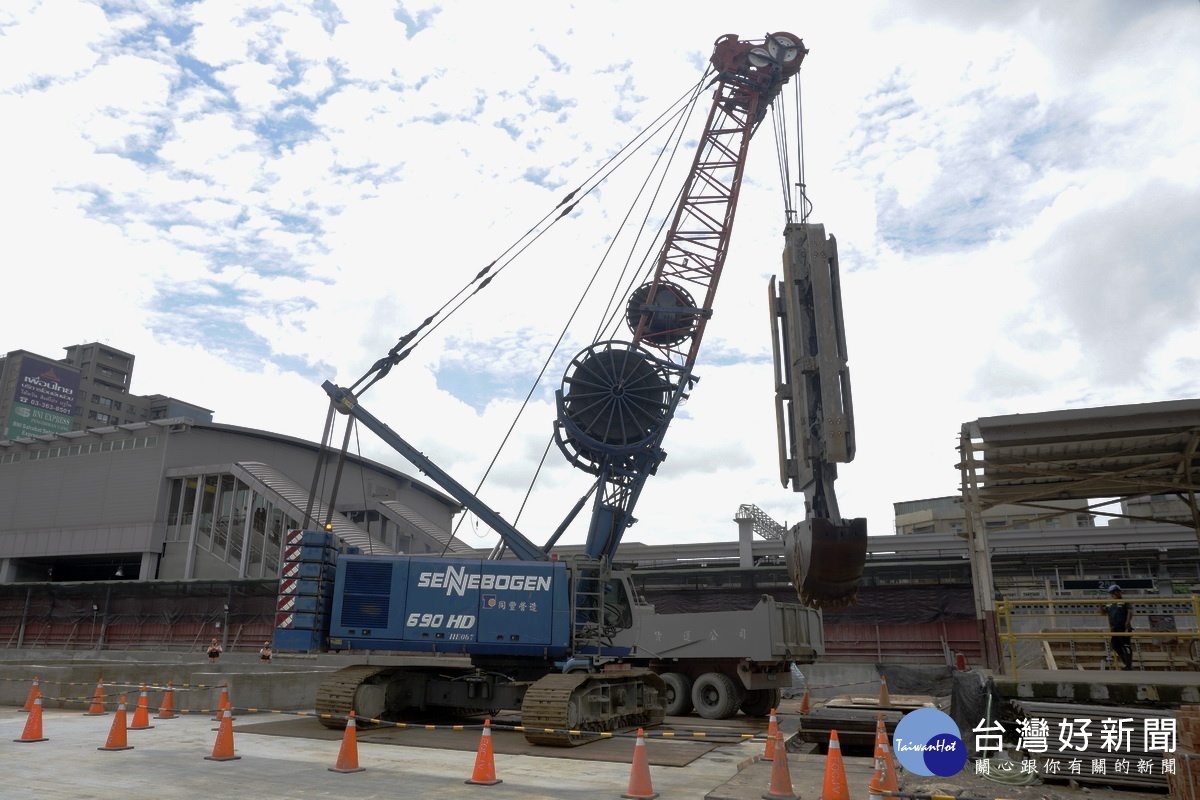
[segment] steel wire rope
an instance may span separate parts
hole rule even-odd
[[[541,382],[567,334],[575,318],[596,281],[615,245],[618,237],[614,236],[610,242],[588,282],[560,331],[559,335],[544,362],[519,408],[513,420],[497,448],[475,491],[477,493],[481,490],[507,442],[529,403],[532,396]],[[522,500],[521,506],[513,522],[514,527],[519,520],[528,501],[534,485],[539,477],[547,455],[553,442],[553,434],[548,440],[533,476]],[[628,220],[642,195],[653,171],[653,169],[647,176],[618,227],[618,231],[622,229]],[[694,108],[694,98],[698,95],[702,80],[695,85],[693,92],[693,99],[687,108]],[[671,115],[677,119],[686,119],[691,112],[682,110]],[[628,268],[629,262],[628,257],[619,275],[623,276]],[[610,309],[616,292],[615,287],[613,292],[610,296],[609,307]],[[497,555],[504,550],[501,544],[494,551]],[[456,524],[454,532],[455,537],[463,519]],[[655,165],[661,162],[662,153],[655,159]],[[598,340],[600,327],[598,327],[593,343]],[[684,126],[677,123],[676,132],[681,131]],[[660,179],[659,190],[665,178],[665,173]],[[678,139],[671,156],[678,150]],[[443,556],[449,545],[448,542],[443,551]],[[656,130],[661,130],[663,126],[659,126]],[[657,189],[655,195],[655,199],[658,195]],[[638,148],[645,145],[645,141]],[[651,209],[647,209],[647,216]],[[639,227],[639,240],[641,227]],[[674,105],[679,105],[677,100]],[[677,133],[672,135],[679,137]]]
[[[315,522],[313,515],[313,508],[315,499],[318,495],[318,490],[321,468],[330,439],[335,412],[335,405],[331,400],[319,446],[309,493],[306,502],[305,517],[302,523],[302,527],[307,528],[311,522]]]
[[[369,382],[357,392],[358,397],[389,373],[391,368],[407,357],[410,353],[447,319],[452,316],[472,297],[484,288],[513,261],[560,220],[569,214],[581,200],[592,192],[665,126],[665,121],[679,113],[671,111],[697,90],[691,87],[645,128],[608,159],[519,238],[502,251],[500,255],[478,273],[432,314],[428,316],[415,328],[400,338],[395,345],[350,387],[351,393],[370,378]],[[538,230],[558,209],[562,209],[546,228]],[[502,449],[516,423],[515,420],[498,449]],[[507,255],[507,260],[492,274],[487,274]],[[480,283],[469,295],[463,296],[475,283]],[[318,487],[318,476],[314,474],[313,487]],[[320,471],[321,461],[319,456],[315,473]],[[484,480],[496,461],[494,456]],[[522,408],[537,386],[536,381]],[[519,247],[520,243],[532,236],[532,240]],[[330,500],[331,506],[337,500],[334,495]],[[326,448],[324,435],[321,449]],[[457,534],[457,524],[451,538]],[[445,310],[457,301],[450,311]],[[574,197],[582,191],[579,200]]]
[[[680,104],[681,100],[677,99],[670,107],[657,118],[653,129],[645,129],[615,155],[575,190],[560,202],[556,209],[575,196],[589,181],[596,180],[583,193],[581,197],[564,210],[544,229],[536,230],[553,212],[544,216],[538,223],[521,237],[485,269],[475,276],[474,282],[516,247],[516,251],[509,256],[493,274],[488,277],[468,295],[462,298],[454,308],[430,327],[408,350],[398,356],[397,361],[402,359],[418,344],[454,314],[473,296],[490,284],[491,280],[498,275],[564,217],[568,215],[580,201],[594,191],[618,169],[626,164],[630,158],[650,141],[653,134],[657,134],[665,125],[664,120],[679,116],[679,112],[671,113],[670,110]],[[518,248],[517,245],[532,234],[533,238]],[[454,296],[459,297],[470,285],[470,283]],[[438,314],[455,299],[453,298],[440,309]],[[432,317],[422,323],[422,328],[431,321]],[[606,169],[599,178],[595,177]],[[584,296],[586,296],[588,289],[584,289]],[[703,79],[697,85],[703,84]]]
[[[788,151],[787,122],[787,114],[783,104],[779,103],[771,106],[772,125],[775,142],[775,149],[784,206],[785,221],[789,223],[793,221],[795,214],[790,183],[790,155]]]
[[[669,150],[665,147],[656,157],[652,166],[617,228],[618,236],[613,237],[572,313],[568,319],[552,352],[544,365],[530,394],[542,378],[570,325],[615,246],[620,231],[624,230],[653,176],[663,162],[664,154],[671,153],[660,174],[659,181],[649,202],[624,264],[613,285],[605,311],[592,339],[592,344],[599,342],[603,330],[620,325],[616,320],[617,310],[614,304],[623,278],[626,274],[650,215],[665,183],[668,169],[678,153],[683,134],[694,111],[706,77],[711,70],[694,85],[689,103],[675,115],[676,126],[669,139],[673,143]],[[552,433],[548,438],[542,454],[523,498],[514,522],[518,521],[528,502],[554,440]],[[653,262],[648,260],[649,250],[640,274],[649,274]],[[639,277],[635,274],[626,286],[625,295],[629,293]],[[655,243],[669,217],[665,216],[655,237]],[[588,493],[588,497],[597,489],[595,481]],[[682,187],[676,198],[676,203],[683,192]],[[498,546],[496,553],[502,552],[503,548]],[[523,404],[518,414],[525,409]]]
[[[648,173],[641,189],[628,210],[618,230],[623,229],[655,171],[662,165],[658,184],[648,203],[636,236],[630,247],[626,261],[610,295],[607,308],[592,338],[592,345],[599,341],[604,330],[614,331],[620,324],[615,322],[619,310],[615,304],[621,288],[620,283],[628,270],[632,255],[636,250],[651,214],[657,208],[656,204],[667,177],[668,170],[678,154],[684,132],[687,128],[687,123],[695,112],[703,81],[698,83],[685,111],[681,111],[676,117],[677,121],[676,128],[671,137],[670,156],[663,165],[663,157],[668,151],[665,147],[656,158],[654,164]],[[624,287],[624,296],[628,297],[641,276],[648,275],[656,262],[654,245],[658,242],[669,222],[670,214],[664,216],[652,241],[652,245],[643,258],[643,267]],[[672,209],[680,203],[685,189],[681,186],[675,197]],[[615,236],[610,246],[615,245]]]
[[[408,356],[425,338],[459,310],[472,297],[484,288],[520,255],[557,223],[572,212],[582,199],[589,195],[632,155],[644,146],[649,137],[661,129],[663,119],[672,117],[671,110],[695,90],[690,87],[687,93],[678,98],[647,127],[614,154],[501,253],[415,328],[400,338],[398,342],[361,377],[350,388],[351,392],[370,377],[369,382],[358,392],[359,396],[376,382],[386,376],[392,367]],[[457,306],[445,311],[457,301]],[[549,224],[541,227],[553,216]],[[492,272],[499,262],[499,268]],[[466,294],[477,283],[473,290]]]
[[[373,545],[374,540],[370,532],[370,520],[369,516],[370,510],[367,506],[367,491],[365,473],[362,467],[363,456],[360,436],[356,419],[350,417],[347,424],[353,426],[355,443],[357,455],[360,461],[359,468],[360,484],[363,500],[363,511],[365,527],[367,535],[368,554],[374,556]],[[386,546],[386,541],[381,537],[382,543]]]
[[[679,117],[683,112],[674,110],[686,98],[690,98],[687,108],[694,104],[694,99],[698,94],[709,73],[706,69],[705,74],[684,95],[672,102],[670,106],[656,117],[651,126],[641,131],[602,166],[595,171],[579,187],[586,186],[594,180],[591,186],[586,189],[580,199],[590,194],[619,168],[627,163],[634,153],[638,152],[656,135],[664,128],[670,119]],[[474,492],[476,495],[481,490],[529,403],[550,364],[553,360],[570,327],[602,268],[613,245],[610,241],[609,247],[597,266],[562,328],[560,333],[516,413],[512,422],[502,438]],[[576,200],[574,204],[564,211],[545,229],[537,233],[532,240],[521,247],[491,276],[465,298],[448,314],[437,322],[402,354],[395,358],[394,363],[405,357],[413,348],[461,307],[464,303],[481,290],[497,275],[564,216],[580,201]],[[443,548],[442,555],[448,550],[451,541],[456,537],[461,526],[466,517],[465,513],[456,524],[449,540]],[[549,214],[502,254],[501,259],[542,223]],[[429,317],[401,341],[409,339],[419,330],[427,325],[433,317]],[[552,438],[544,452],[535,475],[534,483],[544,463]],[[577,188],[559,203],[559,208],[581,190]],[[532,482],[521,504],[522,512],[532,489]],[[477,275],[475,281],[497,263],[498,259]],[[455,295],[456,298],[463,293],[470,284]],[[441,313],[453,299],[436,312]],[[393,353],[402,345],[398,344],[389,354]],[[382,370],[384,375],[389,368],[390,364]],[[375,380],[383,377],[382,373]],[[380,361],[373,370],[379,367]],[[639,190],[638,197],[642,196]]]
[[[327,454],[333,449],[332,445],[335,425],[335,405],[331,402],[315,461],[313,478],[306,506],[305,519],[302,525],[307,528],[309,522],[317,523],[319,510],[314,507],[316,499],[324,495],[327,476]],[[335,504],[336,496],[336,483],[331,493],[330,508]],[[343,448],[347,445],[344,441]]]
[[[772,104],[772,121],[783,196],[785,216],[789,223],[794,221],[798,210],[801,222],[805,222],[811,214],[812,205],[807,195],[805,163],[801,73],[797,73],[794,87],[795,105],[794,121],[795,129],[795,144],[796,182],[792,183],[791,173],[793,156],[788,133],[789,122],[786,108],[781,101],[776,112],[776,104]]]
[[[805,146],[803,118],[802,87],[801,73],[797,73],[794,92],[796,111],[795,117],[797,148],[797,181],[796,186],[799,191],[799,203],[801,218],[801,222],[806,222],[813,210],[813,206],[807,194],[806,175]]]

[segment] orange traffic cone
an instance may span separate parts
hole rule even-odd
[[[28,713],[32,711],[36,697],[40,695],[39,682],[38,678],[34,677],[32,685],[24,705],[18,710],[23,713]]]
[[[884,792],[899,792],[898,782],[894,764],[891,759],[890,748],[887,743],[886,732],[877,731],[876,737],[874,763],[874,770],[869,787],[869,797],[883,799]],[[882,715],[879,721],[882,725]]]
[[[762,760],[770,761],[774,759],[776,744],[776,739],[780,732],[775,708],[770,711],[766,745]]]
[[[134,749],[127,744],[126,723],[126,697],[122,696],[118,705],[106,744],[96,749],[103,751],[116,751]]]
[[[890,706],[891,704],[885,676],[881,676],[880,680],[881,682],[879,698],[879,706]]]
[[[155,718],[158,719],[173,719],[179,716],[175,713],[173,701],[173,688],[171,682],[168,681],[159,711]]]
[[[783,741],[782,734],[777,734],[777,747],[781,757],[773,759],[769,791],[762,795],[763,800],[798,800],[798,796],[794,793],[786,751]]]
[[[43,734],[42,709],[42,699],[39,692],[34,699],[30,715],[27,719],[21,738],[12,740],[16,742],[41,742],[49,740]]]
[[[232,710],[229,698],[227,683],[222,685],[221,692],[216,715],[212,719],[215,721],[222,721],[225,710]],[[231,719],[233,718],[231,712]]]
[[[490,725],[490,720],[485,719],[472,776],[464,783],[478,785],[494,785],[502,782],[496,775]]]
[[[850,800],[844,763],[836,730],[831,730],[828,747],[828,751],[821,800]]]
[[[894,758],[888,737],[886,725],[882,713],[878,714],[876,730],[876,740],[877,748],[881,742],[882,744],[889,772],[898,779],[900,773]]]
[[[627,792],[620,797],[634,800],[653,800],[660,795],[653,790],[649,768],[643,729],[639,728],[635,745],[629,782]]]
[[[799,708],[799,713],[802,715],[807,715],[811,713],[811,702],[810,689],[806,686]]]
[[[358,761],[355,712],[351,710],[345,729],[344,735],[335,766],[327,769],[339,773],[349,773],[362,771],[366,769],[359,766]]]
[[[107,714],[104,707],[104,695],[102,682],[98,681],[96,687],[89,709],[84,715],[92,716],[105,715]]]
[[[211,756],[205,756],[204,760],[223,761],[236,760],[242,757],[234,755],[234,742],[231,711],[227,708],[223,714]]]
[[[154,727],[149,721],[148,706],[148,701],[146,687],[143,683],[138,702],[134,712],[132,721],[129,726],[129,730],[139,730],[150,729]]]

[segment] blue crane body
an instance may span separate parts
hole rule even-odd
[[[565,562],[515,562],[423,557],[343,555],[339,560],[329,633],[330,641],[338,649],[547,656],[551,658],[567,658],[572,647],[571,600]]]

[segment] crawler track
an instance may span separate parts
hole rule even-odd
[[[581,673],[547,675],[540,679],[526,692],[521,711],[522,725],[526,740],[534,744],[554,746],[575,746],[586,743],[596,737],[567,733],[571,731],[606,732],[661,724],[664,718],[665,686],[658,676],[648,670],[593,674]]]
[[[346,720],[352,710],[356,710],[354,704],[357,691],[361,686],[372,678],[388,669],[387,667],[363,665],[343,668],[329,675],[318,687],[315,703],[315,710],[322,725],[328,728],[340,730],[345,728]],[[370,723],[355,722],[357,726],[364,727]]]

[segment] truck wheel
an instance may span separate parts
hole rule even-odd
[[[743,697],[741,687],[730,677],[722,673],[711,672],[703,674],[694,681],[691,696],[696,712],[705,719],[722,719],[731,717],[736,714]]]
[[[780,690],[776,689],[748,690],[740,707],[742,712],[748,716],[755,717],[765,717],[769,715],[771,710],[779,708]]]
[[[687,675],[676,672],[661,673],[661,677],[666,685],[666,703],[665,714],[669,716],[683,716],[688,714],[693,710],[692,693],[693,686],[691,680]]]

